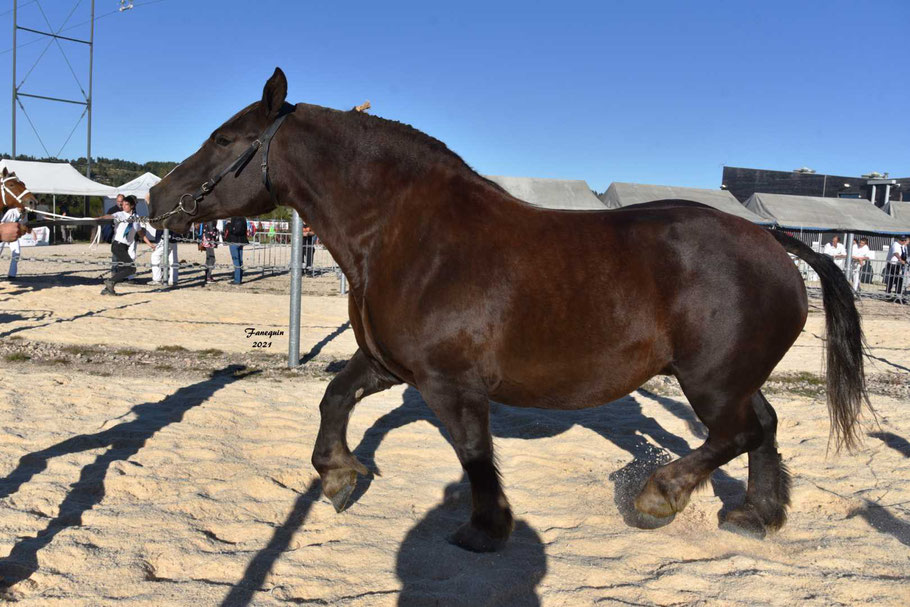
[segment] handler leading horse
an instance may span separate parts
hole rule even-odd
[[[576,409],[614,401],[658,373],[676,376],[689,402],[710,433],[704,445],[655,471],[636,500],[637,510],[662,520],[685,508],[691,493],[719,466],[745,452],[749,457],[749,479],[744,504],[727,515],[725,525],[758,534],[783,524],[789,499],[789,476],[776,449],[776,414],[759,389],[798,336],[807,318],[806,288],[787,251],[805,259],[821,276],[826,310],[828,353],[828,404],[838,441],[851,446],[856,438],[855,422],[865,397],[860,323],[848,283],[833,263],[792,238],[759,228],[741,219],[691,202],[667,201],[611,211],[553,211],[526,205],[476,173],[442,143],[408,126],[359,113],[285,102],[287,81],[278,69],[264,87],[263,97],[217,128],[199,150],[153,188],[152,212],[164,226],[181,233],[190,222],[270,211],[277,200],[296,209],[312,225],[350,281],[349,313],[359,350],[330,384],[320,405],[321,424],[312,459],[337,510],[343,508],[364,466],[353,457],[345,440],[348,416],[359,399],[403,382],[415,386],[447,429],[472,486],[473,510],[470,520],[451,539],[464,548],[483,551],[501,547],[513,529],[512,515],[495,466],[489,423],[489,400],[524,407]],[[615,257],[610,251],[642,251],[642,255]],[[260,170],[244,168],[256,156]]]

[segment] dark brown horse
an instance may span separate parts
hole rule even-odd
[[[152,189],[152,213],[167,213],[164,225],[180,233],[191,222],[272,210],[274,197],[301,212],[350,279],[349,316],[360,349],[329,385],[320,405],[321,424],[312,459],[326,494],[341,511],[365,467],[353,457],[345,439],[349,414],[359,399],[403,382],[416,387],[448,431],[473,489],[473,516],[453,536],[454,543],[471,550],[494,550],[506,541],[514,523],[494,462],[489,422],[489,400],[522,407],[577,409],[614,401],[657,374],[674,375],[709,433],[705,443],[689,454],[656,470],[635,500],[638,511],[662,520],[685,508],[691,494],[719,465],[748,452],[749,478],[744,504],[727,515],[725,526],[757,534],[784,524],[790,480],[775,446],[776,414],[759,390],[800,333],[807,316],[807,290],[787,251],[804,259],[821,275],[827,319],[829,407],[838,441],[851,445],[856,437],[855,421],[865,398],[860,321],[847,282],[834,263],[791,238],[695,203],[666,201],[609,211],[552,211],[524,204],[473,171],[442,143],[406,125],[362,114],[304,104],[286,105],[286,76],[278,69],[265,85],[263,97],[218,127],[200,149]]]

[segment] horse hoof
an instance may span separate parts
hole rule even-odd
[[[676,510],[670,502],[663,494],[652,479],[647,483],[638,496],[635,501],[635,509],[641,514],[650,516],[654,519],[667,519],[675,516]]]
[[[727,513],[723,518],[719,526],[723,530],[754,539],[764,539],[766,535],[766,529],[759,515],[752,507],[746,506],[742,506]]]
[[[630,517],[627,517],[626,522],[639,529],[650,530],[659,528],[670,524],[675,518],[675,513],[665,517],[656,517],[646,513],[637,510],[632,512]]]
[[[346,507],[356,487],[357,475],[356,471],[349,469],[337,469],[327,472],[323,477],[323,492],[330,501],[335,509],[338,513],[342,512]]]
[[[449,538],[449,542],[456,546],[469,551],[481,553],[498,551],[505,546],[507,538],[498,539],[494,538],[485,532],[470,523],[465,523],[459,527],[453,535]]]

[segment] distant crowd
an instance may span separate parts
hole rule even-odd
[[[891,243],[883,273],[883,278],[886,288],[886,298],[892,301],[897,300],[906,303],[903,295],[908,266],[908,254],[910,254],[910,239],[905,234],[897,238]],[[862,282],[872,282],[871,255],[868,238],[862,237],[853,240],[850,256],[852,285],[855,292],[860,293]],[[823,253],[832,258],[841,269],[846,269],[847,250],[836,234],[830,241],[824,245]]]

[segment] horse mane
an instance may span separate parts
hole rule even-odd
[[[402,152],[402,157],[421,165],[441,162],[456,169],[465,171],[471,176],[489,185],[499,191],[506,192],[500,185],[487,179],[476,171],[457,154],[447,147],[445,143],[406,123],[376,116],[363,112],[352,110],[344,111],[318,106],[310,106],[326,111],[331,117],[337,117],[346,122],[346,126],[353,126],[366,133],[383,138],[385,143]],[[420,153],[414,153],[414,148],[419,148]]]

